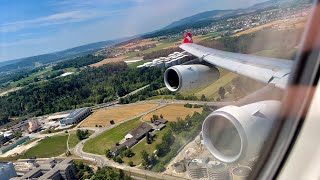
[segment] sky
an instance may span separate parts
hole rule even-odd
[[[141,34],[162,28],[175,21],[204,11],[220,9],[233,9],[247,7],[267,0],[166,0],[66,0],[0,0],[0,61],[8,60],[53,52],[86,44],[100,41],[109,40]]]

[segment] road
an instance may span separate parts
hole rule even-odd
[[[161,108],[165,106],[168,103],[159,103],[161,104],[157,107],[149,111],[143,113],[135,117],[133,117],[115,125],[105,128],[94,128],[95,132],[89,138],[84,140],[77,144],[73,150],[72,151],[75,155],[79,156],[83,159],[95,162],[96,165],[101,167],[104,166],[108,166],[126,171],[129,175],[145,179],[175,179],[179,179],[178,177],[174,177],[169,175],[157,173],[145,170],[139,169],[135,167],[130,167],[126,165],[119,164],[111,160],[107,159],[104,155],[100,155],[88,153],[83,151],[84,144],[91,139],[92,139],[98,136],[102,133],[119,125],[126,122],[136,118],[137,117],[143,116],[151,112]],[[149,102],[139,102],[142,103],[151,103]]]

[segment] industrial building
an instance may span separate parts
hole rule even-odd
[[[36,118],[32,118],[26,121],[20,122],[19,123],[15,125],[10,128],[13,131],[19,131],[29,133],[31,133],[37,130],[41,127],[41,124],[40,124],[38,119]]]
[[[196,159],[195,159],[191,161],[187,164],[187,170],[189,177],[191,177],[193,179],[197,179],[206,178],[208,177],[207,172],[207,164],[208,160]]]
[[[249,176],[251,172],[251,168],[250,167],[242,166],[237,166],[239,167],[235,167],[232,171],[232,179],[235,180],[244,180],[248,179]]]
[[[188,55],[187,56],[186,52],[175,52],[171,54],[170,54],[166,57],[162,57],[152,60],[152,62],[147,62],[142,65],[138,66],[137,67],[137,68],[154,67],[167,68],[176,65],[181,64],[187,59]]]
[[[8,180],[12,178],[17,176],[17,174],[12,162],[0,162],[0,180]]]
[[[47,179],[54,180],[75,180],[76,178],[76,171],[75,167],[74,162],[72,159],[68,158],[58,163],[56,160],[52,159],[42,162],[38,162],[37,167],[33,168],[33,169],[26,173],[21,177],[14,178],[17,179],[30,179],[49,180]]]
[[[75,124],[81,122],[83,120],[92,113],[92,109],[88,107],[84,107],[86,108],[81,108],[74,111],[66,117],[61,120],[60,119],[60,123],[63,127],[64,126]]]
[[[2,146],[1,146],[0,150],[0,154],[3,154],[13,149],[17,146],[22,144],[31,139],[30,138],[29,136],[28,136],[24,136],[26,137],[22,137],[16,140],[13,141],[15,142],[9,143],[8,142],[6,143]]]
[[[27,126],[27,130],[29,133],[37,131],[41,126],[41,125],[38,120],[39,119],[34,118],[29,120],[28,119]]]
[[[209,161],[209,159],[194,159],[188,163],[187,166],[187,172],[190,178],[195,179],[199,179],[206,178],[210,180],[220,179],[224,180],[228,180],[231,178],[230,177],[227,165],[222,163],[218,161]]]

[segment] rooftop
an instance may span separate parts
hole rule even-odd
[[[76,117],[80,114],[84,112],[85,111],[92,109],[88,107],[83,108],[77,109],[75,110],[66,117],[66,119],[72,119]]]
[[[134,137],[132,138],[138,139],[142,137],[144,135],[151,130],[152,130],[152,126],[147,123],[144,123],[142,124],[138,127],[128,133],[129,134],[130,134]]]

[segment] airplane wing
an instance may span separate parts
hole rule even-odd
[[[251,55],[245,54],[235,53],[223,51],[205,47],[200,45],[194,44],[192,41],[192,36],[190,33],[186,33],[186,36],[182,45],[180,45],[180,48],[197,57],[198,57],[207,62],[218,67],[220,67],[230,71],[259,81],[268,84],[275,84],[275,86],[283,89],[286,87],[293,61],[281,59],[269,58]]]

